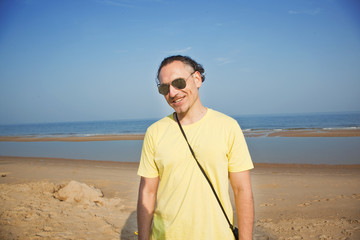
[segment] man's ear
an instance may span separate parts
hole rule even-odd
[[[201,74],[197,71],[196,71],[193,76],[195,79],[194,78],[197,89],[198,88],[200,88],[202,84],[202,79]]]

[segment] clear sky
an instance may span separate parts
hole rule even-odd
[[[160,118],[173,111],[157,91],[155,80],[157,68],[163,58],[170,55],[179,54],[190,56],[202,64],[207,74],[199,94],[204,105],[230,115],[352,111],[360,111],[360,2],[355,0],[240,0],[234,1],[140,0],[0,0],[0,124],[75,121]]]

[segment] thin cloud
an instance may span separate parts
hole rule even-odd
[[[228,64],[234,61],[230,60],[232,59],[221,57],[214,59],[217,61],[218,65],[223,65]]]
[[[132,2],[128,0],[97,0],[98,2],[103,4],[115,6],[122,7],[133,7]]]
[[[312,15],[318,15],[316,14],[320,13],[320,9],[309,9],[311,10],[306,10],[305,11],[304,10],[305,14]]]
[[[300,14],[298,11],[290,10],[287,12],[291,15]]]
[[[187,47],[187,48],[175,50],[171,50],[164,53],[171,54],[182,54],[187,52],[192,49],[190,48],[192,47]]]
[[[316,15],[320,13],[320,9],[306,9],[308,10],[297,11],[293,10],[289,10],[288,13],[288,14],[293,15],[303,14],[306,15]]]

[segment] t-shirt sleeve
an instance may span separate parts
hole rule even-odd
[[[253,168],[254,168],[248,148],[247,144],[244,137],[243,133],[240,127],[237,122],[233,125],[233,126],[231,131],[229,135],[229,147],[228,160],[229,158],[228,171],[231,172],[239,172],[249,170]]]
[[[153,178],[159,176],[158,168],[157,167],[155,161],[155,150],[154,139],[152,135],[150,130],[148,129],[146,132],[143,143],[141,155],[140,162],[137,174],[141,176],[149,178]]]

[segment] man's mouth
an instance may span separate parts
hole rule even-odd
[[[173,99],[173,103],[177,103],[182,101],[183,99],[184,98],[179,98],[174,100]]]

